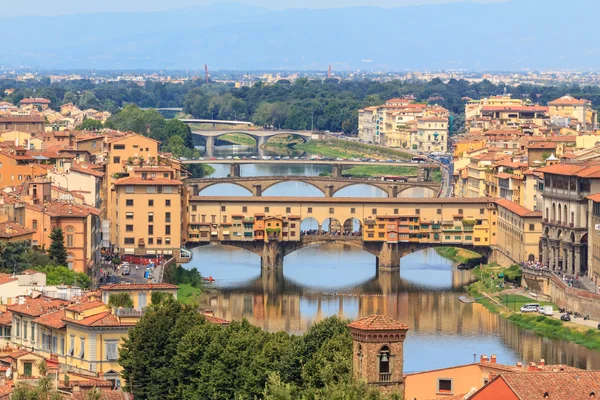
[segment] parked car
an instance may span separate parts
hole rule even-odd
[[[560,319],[563,321],[571,321],[571,316],[570,318],[569,314],[565,314],[561,315]]]
[[[128,265],[124,265],[122,269],[122,275],[130,275],[130,266]]]
[[[538,312],[540,305],[537,303],[529,303],[531,304],[526,304],[522,306],[520,310],[522,313],[531,312]]]

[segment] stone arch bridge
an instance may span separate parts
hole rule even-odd
[[[224,240],[192,245],[201,245],[218,244],[237,247],[253,252],[261,257],[261,268],[265,270],[282,269],[284,257],[300,249],[319,244],[341,244],[364,250],[376,257],[376,266],[378,271],[395,271],[400,269],[400,259],[407,255],[422,250],[442,246],[442,244],[430,243],[399,243],[371,242],[363,241],[362,237],[350,236],[315,235],[305,235],[298,241],[271,241],[267,242],[255,241],[240,241]],[[469,250],[481,255],[486,261],[491,255],[492,249],[488,246],[476,246],[458,243],[445,245]]]
[[[212,178],[189,179],[185,182],[193,188],[193,195],[198,196],[202,190],[217,184],[233,184],[245,188],[254,196],[261,196],[264,191],[277,184],[285,182],[301,182],[313,186],[323,193],[327,197],[332,197],[339,191],[347,187],[358,185],[366,185],[378,188],[386,192],[390,198],[394,198],[406,190],[414,188],[423,188],[430,189],[434,195],[430,197],[437,197],[440,190],[440,184],[431,182],[387,182],[379,180],[355,178],[318,177],[312,176],[282,176],[280,177],[270,176],[264,177],[246,177]]]
[[[305,142],[312,140],[313,133],[309,131],[276,130],[249,130],[251,129],[243,130],[238,129],[236,130],[225,130],[203,131],[193,131],[192,133],[203,138],[206,144],[206,148],[210,148],[214,147],[216,139],[227,134],[243,134],[253,138],[259,147],[264,144],[273,137],[281,135],[293,135],[300,138]]]

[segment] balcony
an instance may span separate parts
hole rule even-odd
[[[379,376],[379,382],[391,382],[391,373],[380,373]]]

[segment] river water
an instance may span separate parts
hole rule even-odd
[[[323,245],[302,249],[285,257],[283,271],[275,275],[261,276],[260,259],[257,255],[232,247],[211,245],[194,249],[192,261],[185,267],[198,269],[203,276],[211,276],[218,279],[201,301],[203,307],[212,310],[215,316],[229,320],[247,319],[252,323],[268,331],[284,330],[295,334],[303,332],[315,322],[333,315],[351,319],[381,313],[406,323],[410,328],[404,347],[404,368],[406,373],[469,363],[482,354],[496,354],[499,363],[536,362],[543,358],[548,363],[561,363],[588,369],[600,369],[600,353],[569,342],[547,339],[526,331],[491,313],[480,304],[463,304],[457,300],[462,287],[473,279],[469,272],[459,271],[451,261],[440,256],[431,248],[401,258],[400,273],[377,273],[374,256],[355,248],[341,245]],[[319,166],[284,166],[262,165],[242,165],[242,176],[291,175],[317,175],[328,168]],[[323,196],[318,190],[302,183],[288,182],[266,190],[264,196]],[[224,184],[210,187],[200,194],[229,196],[250,195],[238,186]],[[358,185],[347,189],[341,196],[386,196],[370,186]],[[214,165],[216,178],[226,176],[229,171],[228,166]],[[403,196],[422,197],[427,194],[404,192]],[[307,225],[303,222],[303,229],[314,228]]]

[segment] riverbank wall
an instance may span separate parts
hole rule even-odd
[[[547,296],[558,306],[574,312],[579,312],[584,315],[588,314],[592,320],[600,320],[600,294],[592,293],[585,290],[570,287],[556,275],[549,271],[523,268],[522,286],[527,288],[531,292]]]
[[[491,246],[492,251],[491,252],[490,257],[488,261],[490,263],[494,263],[508,268],[512,265],[516,264],[520,264],[521,262],[514,259],[508,251],[498,246]]]

